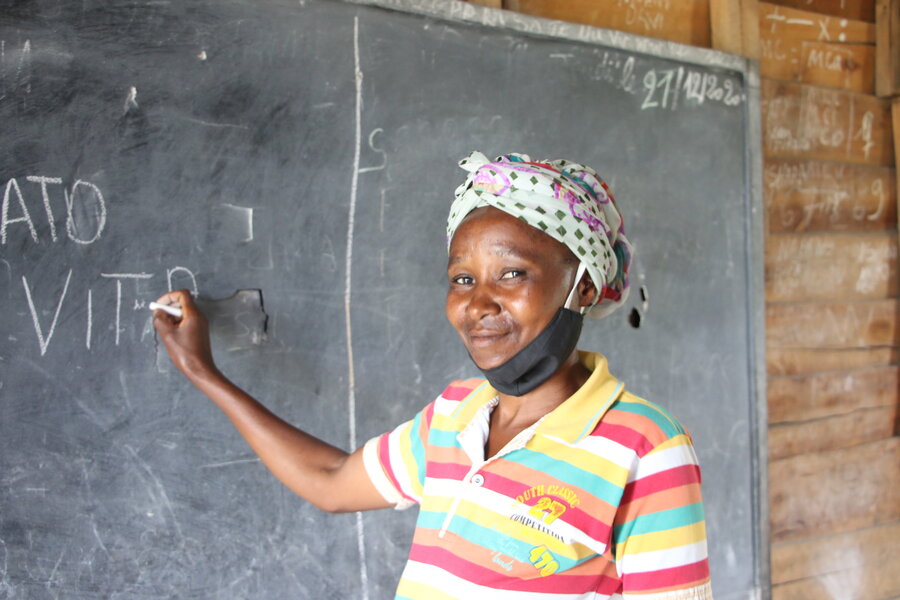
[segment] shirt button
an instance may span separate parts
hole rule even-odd
[[[472,484],[478,486],[482,486],[484,483],[484,477],[481,473],[476,473],[476,474],[472,476],[471,481]]]

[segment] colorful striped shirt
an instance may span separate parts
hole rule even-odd
[[[609,374],[604,356],[580,352],[581,361],[593,374],[574,395],[513,439],[495,456],[484,458],[491,412],[498,402],[497,392],[482,379],[455,382],[412,420],[366,443],[363,456],[368,474],[383,496],[398,508],[421,505],[408,561],[397,588],[397,600],[481,599],[502,600],[639,598],[643,600],[711,600],[700,471],[688,432],[663,409],[624,390],[623,384]]]

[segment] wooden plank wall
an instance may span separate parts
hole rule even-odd
[[[888,566],[900,547],[900,440],[897,436],[900,342],[897,219],[897,183],[891,101],[876,96],[876,39],[884,45],[885,35],[876,35],[875,1],[813,2],[779,0],[758,3],[764,168],[764,195],[767,213],[765,250],[769,435],[769,482],[772,590],[774,600],[817,598],[884,599],[900,596],[900,570]]]
[[[769,464],[768,469],[772,594],[775,600],[813,599],[876,600],[900,597],[900,436],[900,279],[898,275],[898,161],[900,139],[900,0],[502,0],[502,7],[544,17],[573,21],[736,53],[760,60],[764,198],[766,210],[765,271]],[[495,6],[498,0],[472,0]]]

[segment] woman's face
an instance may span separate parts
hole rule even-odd
[[[566,246],[505,212],[492,207],[484,207],[472,211],[459,226],[451,242],[448,265],[449,285],[446,302],[447,317],[458,333],[477,366],[483,370],[500,366],[536,337],[549,323],[563,304],[573,283],[577,262]]]

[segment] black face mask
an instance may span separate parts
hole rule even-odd
[[[575,349],[583,324],[583,315],[562,306],[553,319],[538,336],[502,365],[491,369],[480,369],[493,387],[503,394],[514,396],[521,396],[537,388],[552,376]]]

